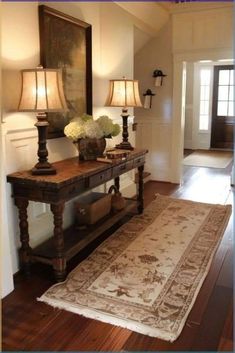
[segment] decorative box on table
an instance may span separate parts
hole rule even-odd
[[[111,210],[111,194],[102,193],[94,192],[89,193],[89,194],[82,197],[77,201],[75,203],[76,221],[77,225],[90,225],[94,224],[102,218],[109,214]]]

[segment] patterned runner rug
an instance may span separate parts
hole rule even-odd
[[[65,282],[54,285],[38,300],[49,304],[78,314],[132,330],[144,334],[173,342],[179,336],[209,269],[214,254],[221,240],[231,213],[231,206],[214,205],[183,200],[158,195],[156,199],[145,209],[143,215],[135,216],[98,247],[92,254],[72,271]]]

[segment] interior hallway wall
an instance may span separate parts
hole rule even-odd
[[[141,95],[143,96],[147,89],[151,89],[156,95],[152,98],[152,109],[135,109],[135,114],[137,125],[137,132],[136,139],[139,147],[147,148],[149,152],[147,156],[146,170],[152,173],[150,178],[154,180],[159,180],[170,181],[171,130],[172,112],[173,68],[172,45],[172,22],[170,19],[160,31],[157,36],[149,41],[135,56],[134,66],[135,78],[139,79]],[[166,76],[163,80],[163,85],[160,87],[154,87],[153,71],[160,68]]]

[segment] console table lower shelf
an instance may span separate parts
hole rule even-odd
[[[74,225],[63,231],[64,237],[64,257],[67,261],[74,257],[78,252],[82,250],[90,244],[119,221],[125,216],[130,213],[134,214],[133,212],[135,211],[137,206],[137,202],[133,200],[127,199],[126,208],[116,213],[111,213],[99,221],[95,224],[84,229],[79,228]],[[57,255],[54,243],[54,238],[52,237],[47,240],[38,246],[32,249],[31,257],[31,261],[37,261],[51,265],[56,258]]]

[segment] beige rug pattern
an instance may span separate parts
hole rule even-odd
[[[231,162],[233,157],[233,153],[228,151],[206,151],[200,150],[202,151],[196,151],[184,158],[183,163],[184,165],[193,166],[203,167],[216,168],[226,168]]]
[[[159,195],[146,209],[143,214],[134,217],[120,228],[69,274],[66,281],[52,286],[39,300],[54,306],[95,319],[132,330],[147,335],[173,342],[179,335],[183,328],[187,318],[209,269],[214,254],[221,239],[231,213],[231,206],[214,205],[172,198]]]

